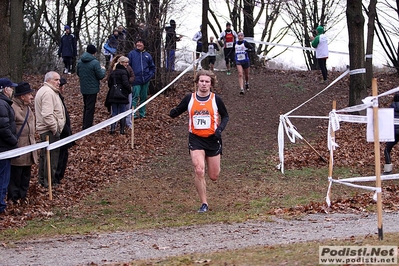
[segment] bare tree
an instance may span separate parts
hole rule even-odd
[[[9,40],[10,36],[10,32],[11,30],[9,25],[10,15],[10,1],[8,0],[0,0],[0,39],[3,40]],[[10,64],[9,55],[10,51],[9,49],[10,45],[9,42],[5,41],[1,41],[0,44],[0,49],[2,52],[2,60],[0,60],[0,74],[2,77],[11,75],[10,74],[10,67],[9,62]]]
[[[367,88],[371,88],[372,81],[373,75],[373,62],[372,58],[374,41],[375,21],[377,0],[370,0],[370,2],[368,8],[366,8],[363,4],[363,8],[368,16],[367,33],[366,55],[366,63],[365,61],[366,69],[366,80],[365,80]]]
[[[343,19],[344,11],[343,6],[339,0],[302,0],[298,1],[285,1],[284,9],[288,17],[286,23],[292,33],[301,46],[307,47],[311,47],[310,42],[310,35],[316,35],[315,31],[318,25],[324,26],[325,32],[328,32],[330,25],[335,25]],[[303,52],[307,68],[313,70],[317,68],[317,61],[314,52],[307,50],[303,50]]]
[[[387,62],[387,66],[395,68],[399,75],[399,44],[394,43],[394,38],[398,36],[399,29],[398,25],[399,21],[399,0],[396,0],[396,6],[392,4],[392,1],[385,0],[381,4],[376,13],[376,34],[378,39],[381,44],[382,48],[387,56],[389,61]],[[398,45],[396,49],[396,45]]]
[[[364,52],[364,32],[363,34],[365,20],[362,13],[362,0],[347,0],[347,8],[346,12],[348,29],[349,43],[350,71],[351,70],[363,69],[365,67]],[[365,85],[365,74],[363,73],[356,74],[350,75],[349,102],[349,106],[353,106],[361,103],[361,100],[367,96],[367,91]]]

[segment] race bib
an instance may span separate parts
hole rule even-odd
[[[234,43],[226,43],[226,48],[232,48]]]
[[[211,126],[211,119],[209,115],[195,115],[193,116],[194,128],[197,129],[209,129]]]
[[[241,61],[246,59],[245,54],[237,54],[237,59]]]

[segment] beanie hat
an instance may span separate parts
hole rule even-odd
[[[62,86],[66,84],[67,84],[67,80],[63,77],[61,77],[60,80],[60,86]]]
[[[175,20],[170,20],[170,25],[176,25],[176,24]]]
[[[143,39],[137,39],[135,42],[136,45],[138,42],[142,42],[145,48],[146,46],[146,41]]]
[[[232,23],[228,22],[226,23],[226,27],[229,26],[231,26],[231,24]]]
[[[64,30],[70,29],[69,30],[71,29],[69,25],[65,25],[64,28]]]
[[[95,54],[97,51],[96,47],[94,45],[90,44],[87,46],[87,47],[86,51],[91,54]]]
[[[316,29],[318,34],[320,34],[324,33],[324,27],[320,25],[321,26],[316,27],[318,28]]]
[[[22,82],[18,84],[18,85],[15,89],[15,94],[13,95],[18,96],[28,94],[33,92],[34,90],[30,87],[29,83],[25,82]]]

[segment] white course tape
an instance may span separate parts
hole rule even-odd
[[[365,68],[361,68],[361,69],[350,70],[350,75],[353,75],[366,73],[366,69]]]
[[[251,37],[245,37],[244,39],[249,42],[252,43],[262,44],[264,45],[279,46],[289,48],[304,50],[310,51],[314,51],[316,50],[315,48],[299,46],[288,45],[284,45],[284,44],[268,42],[257,40]],[[350,54],[347,52],[335,51],[329,50],[329,54],[330,53],[348,55]]]
[[[47,142],[42,142],[37,144],[19,148],[5,152],[0,153],[0,159],[13,158],[32,151],[42,148],[47,147],[48,150],[52,150],[60,147],[64,145],[84,137],[93,133],[116,122],[132,113],[134,113],[147,104],[177,81],[179,78],[189,71],[193,69],[193,64],[197,64],[201,62],[205,58],[210,55],[206,53],[202,53],[200,58],[197,59],[181,73],[170,83],[161,90],[148,99],[142,103],[134,110],[130,109],[124,112],[119,114],[91,127],[81,131],[72,135],[50,144]]]
[[[372,54],[366,54],[365,57],[367,59],[372,59],[373,55],[372,57]]]
[[[49,144],[49,142],[48,141],[44,141],[39,143],[23,147],[18,148],[4,152],[0,153],[0,160],[14,158],[27,153],[43,148],[47,147]]]

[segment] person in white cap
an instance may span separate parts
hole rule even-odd
[[[18,85],[12,82],[7,78],[0,78],[0,152],[3,152],[11,150],[17,147],[18,142],[16,129],[15,116],[14,111],[11,106],[13,102],[11,99],[14,93],[14,88]],[[10,179],[11,165],[11,159],[2,159],[0,162],[0,219],[5,214],[5,210],[7,205],[5,199]]]

